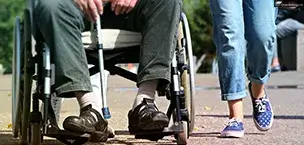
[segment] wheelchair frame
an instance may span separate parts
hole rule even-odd
[[[23,23],[18,16],[15,22],[15,45],[13,55],[13,83],[12,96],[13,94],[12,105],[13,137],[20,137],[21,144],[25,144],[40,145],[43,140],[43,136],[53,137],[66,144],[82,144],[88,141],[90,134],[84,134],[74,133],[59,129],[56,119],[54,109],[51,104],[51,85],[52,80],[51,75],[51,62],[50,51],[47,45],[42,41],[33,37],[36,32],[33,20],[33,0],[29,0],[27,8],[24,11],[24,16]],[[194,76],[192,47],[189,26],[187,20],[186,15],[182,12],[177,46],[173,58],[171,67],[172,71],[172,82],[168,88],[159,92],[159,96],[166,96],[170,103],[167,112],[168,117],[173,119],[174,123],[163,130],[163,132],[157,132],[150,134],[137,134],[134,138],[145,138],[156,141],[167,135],[174,134],[178,144],[187,144],[187,139],[193,130],[194,124]],[[101,72],[101,89],[103,100],[103,109],[105,118],[110,118],[110,113],[107,107],[105,88],[103,71],[98,71],[105,69],[109,71],[111,75],[118,75],[135,82],[137,77],[134,73],[128,71],[114,65],[121,63],[138,63],[140,57],[135,57],[131,50],[138,50],[138,47],[132,47],[118,50],[104,51],[99,43],[96,50],[86,50],[88,63],[95,66],[89,69],[91,75]],[[39,100],[43,100],[44,110],[39,110]],[[32,95],[32,86],[33,80],[36,80],[36,86],[35,91]],[[35,40],[36,41],[35,48],[36,55],[33,55],[33,46]],[[70,142],[68,139],[74,139]]]

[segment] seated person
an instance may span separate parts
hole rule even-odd
[[[107,121],[103,118],[101,108],[102,108],[101,97],[94,94],[92,90],[85,52],[81,38],[81,32],[85,30],[88,20],[96,22],[98,14],[102,13],[101,20],[101,24],[102,28],[122,29],[139,32],[143,35],[140,47],[140,51],[133,53],[140,56],[137,84],[138,88],[138,93],[134,100],[133,108],[129,112],[128,116],[129,122],[129,129],[130,133],[135,134],[140,131],[160,130],[168,126],[169,120],[165,113],[159,111],[155,105],[154,100],[156,89],[163,87],[170,83],[170,66],[173,55],[173,51],[176,45],[176,40],[177,32],[181,11],[181,0],[111,0],[103,4],[101,0],[38,0],[35,10],[35,21],[40,32],[51,50],[52,59],[55,65],[55,88],[56,94],[60,97],[76,97],[79,103],[80,109],[80,115],[67,117],[63,123],[64,130],[77,132],[94,134],[90,141],[107,141]]]
[[[302,29],[304,28],[304,12],[303,8],[299,7],[298,8],[294,7],[286,7],[282,8],[279,8],[278,10],[278,14],[276,20],[277,29],[276,32],[278,42],[283,39],[295,33],[297,30]],[[281,70],[280,65],[278,57],[277,47],[276,47],[272,63],[272,72],[275,72]]]

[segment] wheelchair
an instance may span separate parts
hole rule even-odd
[[[54,83],[53,72],[54,67],[50,56],[50,50],[46,43],[37,37],[35,37],[36,31],[33,19],[33,8],[35,0],[28,0],[27,5],[25,9],[23,18],[16,17],[15,21],[14,36],[13,63],[13,72],[12,79],[13,83],[12,94],[12,123],[13,137],[19,138],[21,144],[41,145],[44,137],[54,138],[66,144],[76,145],[83,144],[89,140],[90,135],[70,132],[60,129],[58,125],[58,118],[56,114],[60,112],[53,102],[52,91],[51,87]],[[155,141],[169,135],[173,135],[177,141],[177,144],[187,144],[187,140],[194,127],[194,103],[193,99],[195,94],[194,85],[194,76],[192,47],[189,26],[187,21],[186,14],[182,13],[179,26],[178,35],[178,42],[173,57],[171,67],[171,83],[165,88],[157,93],[160,96],[165,96],[170,103],[167,110],[167,114],[171,123],[161,132],[152,132],[148,134],[136,134],[134,138],[143,138]],[[91,76],[100,72],[101,93],[103,104],[103,114],[106,119],[111,117],[109,109],[107,105],[105,79],[104,70],[109,71],[111,75],[118,75],[135,82],[137,78],[136,74],[121,68],[116,64],[131,63],[139,63],[139,56],[134,56],[134,50],[138,50],[140,45],[141,35],[138,33],[122,30],[110,29],[100,29],[97,22],[97,26],[90,31],[82,32],[82,38],[89,64],[94,65],[89,70]],[[39,108],[42,104],[43,109]],[[98,48],[96,46],[104,46]]]

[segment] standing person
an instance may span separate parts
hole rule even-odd
[[[262,131],[266,131],[271,128],[273,120],[273,112],[269,98],[265,91],[265,84],[269,78],[270,72],[270,66],[273,55],[274,44],[276,40],[275,29],[276,31],[275,18],[275,9],[273,0],[210,0],[210,5],[212,13],[214,33],[214,40],[217,50],[217,55],[219,67],[219,80],[221,88],[221,92],[222,100],[228,102],[229,114],[229,119],[221,134],[222,137],[241,137],[244,135],[243,118],[243,100],[247,95],[245,80],[245,72],[250,82],[248,85],[253,107],[253,119],[257,128]],[[245,55],[247,59],[247,70],[245,71]]]

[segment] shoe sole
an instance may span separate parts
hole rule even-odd
[[[108,132],[106,133],[105,133],[101,131],[96,131],[96,129],[94,128],[88,128],[81,126],[78,125],[80,124],[76,124],[72,123],[67,126],[65,126],[65,130],[68,130],[73,132],[82,133],[87,133],[91,135],[89,139],[90,142],[103,142],[108,141],[106,140],[110,137],[109,136],[113,138],[115,136],[114,131],[112,134]]]
[[[79,133],[94,133],[96,131],[95,127],[89,128],[82,126],[81,126],[78,124],[72,123],[68,123],[70,124],[64,124],[64,126],[63,126],[65,130],[66,130]]]
[[[145,126],[135,127],[129,127],[129,130],[130,134],[151,134],[151,132],[162,132],[164,128],[168,126],[168,120],[157,120],[152,123]]]
[[[229,131],[225,132],[221,132],[221,137],[224,138],[240,138],[244,136],[244,132],[236,131]]]

